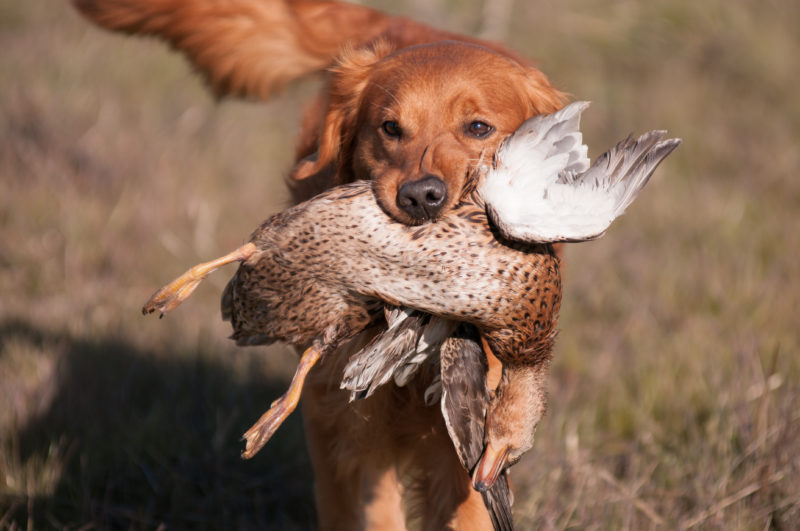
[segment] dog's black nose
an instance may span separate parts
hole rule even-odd
[[[446,202],[447,196],[447,189],[443,180],[433,175],[428,175],[418,180],[404,183],[398,191],[396,201],[398,206],[413,218],[420,220],[428,220],[436,217]]]

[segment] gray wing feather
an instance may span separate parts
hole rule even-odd
[[[589,169],[583,173],[576,175],[565,172],[558,180],[565,184],[579,184],[586,182],[599,189],[609,189],[621,186],[622,192],[617,203],[617,211],[621,214],[631,203],[646,184],[659,164],[681,143],[681,139],[671,139],[660,141],[667,132],[656,130],[644,134],[635,140],[630,136],[599,157]]]
[[[416,353],[416,346],[429,316],[417,311],[408,311],[401,313],[389,311],[386,319],[393,319],[389,327],[377,336],[361,350],[352,355],[345,368],[340,388],[350,390],[352,400],[371,396],[376,389],[391,379],[397,368],[407,363]]]
[[[513,531],[514,528],[511,507],[513,503],[513,495],[510,490],[507,475],[504,471],[498,478],[492,488],[483,493],[483,499],[489,513],[495,531]]]

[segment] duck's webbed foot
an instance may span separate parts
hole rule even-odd
[[[148,314],[158,310],[161,317],[174,309],[190,296],[203,279],[218,268],[233,262],[240,262],[246,260],[255,253],[256,247],[253,243],[249,243],[224,256],[211,261],[196,265],[179,277],[156,291],[142,308],[142,314]]]
[[[266,444],[284,421],[295,409],[299,401],[305,379],[311,369],[322,356],[323,350],[314,344],[305,351],[301,357],[295,374],[287,392],[271,404],[270,408],[243,436],[246,441],[246,447],[240,456],[245,459],[250,459]]]

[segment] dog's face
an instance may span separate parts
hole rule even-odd
[[[338,172],[344,179],[370,179],[374,181],[377,199],[385,211],[398,221],[408,224],[418,224],[437,218],[459,201],[468,178],[476,165],[490,161],[503,138],[512,133],[530,116],[557,110],[562,105],[562,95],[552,87],[538,70],[523,66],[508,57],[479,46],[456,42],[443,42],[407,48],[381,58],[382,52],[357,52],[344,59],[333,75],[331,97],[320,147],[320,163],[335,155],[339,162]]]

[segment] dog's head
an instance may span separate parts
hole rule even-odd
[[[563,103],[563,95],[551,86],[543,74],[535,68],[525,66],[502,54],[477,45],[448,41],[405,48],[393,53],[382,44],[373,49],[346,53],[332,72],[328,104],[314,167],[316,173],[334,165],[338,183],[360,178],[374,180],[377,198],[383,209],[398,221],[408,224],[418,224],[438,217],[458,202],[472,170],[480,163],[490,161],[501,141],[531,116],[556,111]]]

